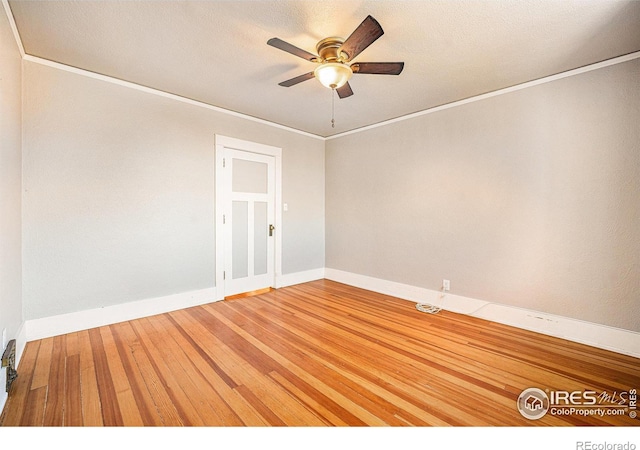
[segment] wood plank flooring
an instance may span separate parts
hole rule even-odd
[[[547,415],[536,421],[525,419],[516,408],[517,397],[527,387],[554,390],[590,390],[612,394],[640,388],[640,360],[638,359],[494,323],[444,311],[434,316],[416,311],[413,303],[332,282],[321,280],[235,300],[215,303],[28,343],[0,423],[4,426],[457,426],[640,425],[640,420],[624,416]]]

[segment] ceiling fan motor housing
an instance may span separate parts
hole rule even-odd
[[[348,59],[348,55],[343,52],[339,53],[340,48],[344,42],[344,39],[339,37],[329,37],[317,42],[316,49],[320,57],[318,62],[337,62],[344,63]]]

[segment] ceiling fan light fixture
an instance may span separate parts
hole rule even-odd
[[[319,80],[321,84],[330,89],[338,89],[345,85],[349,80],[353,73],[350,67],[346,64],[334,62],[327,62],[317,67],[314,72],[315,77]]]

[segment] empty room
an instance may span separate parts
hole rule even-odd
[[[640,1],[292,1],[67,1],[3,0],[0,15],[0,321],[1,336],[0,425],[16,430],[25,427],[365,427],[601,429],[624,444],[639,424],[637,398],[640,373]]]

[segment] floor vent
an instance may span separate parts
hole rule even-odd
[[[416,304],[416,309],[419,311],[431,314],[436,314],[441,311],[441,308],[433,305],[427,304]]]
[[[8,344],[2,356],[2,368],[7,368],[6,385],[6,392],[9,392],[10,387],[13,382],[17,377],[17,373],[15,365],[16,351],[16,340],[14,339],[8,342]]]

